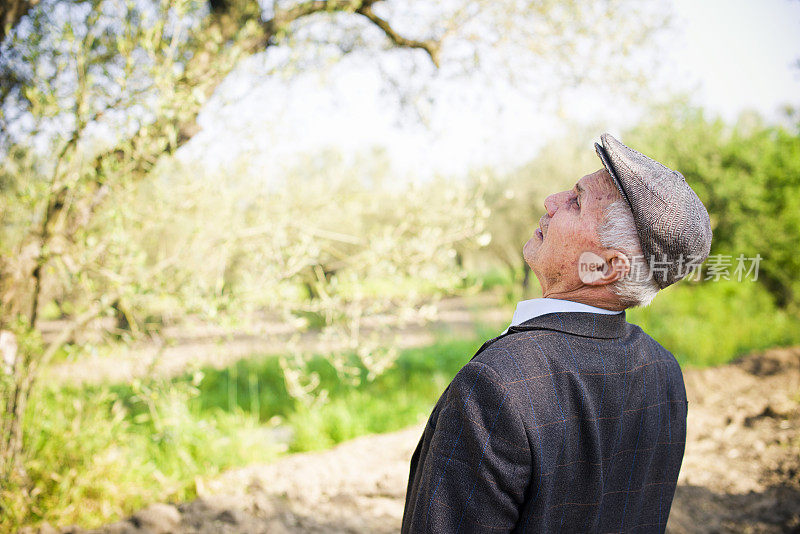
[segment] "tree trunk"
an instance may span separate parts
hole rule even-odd
[[[98,195],[110,176],[124,176],[128,179],[145,178],[162,155],[169,155],[186,143],[198,132],[196,119],[204,100],[208,98],[242,58],[260,52],[275,43],[275,36],[295,20],[321,12],[342,12],[363,16],[382,31],[395,47],[423,49],[436,65],[438,61],[439,42],[408,39],[397,33],[391,25],[372,11],[372,6],[379,0],[308,0],[283,11],[278,10],[271,20],[261,21],[262,11],[257,0],[209,0],[210,12],[193,37],[196,51],[187,62],[182,76],[174,82],[182,93],[191,94],[199,91],[205,98],[179,103],[181,113],[164,113],[115,147],[96,156],[91,171],[80,178],[86,183],[95,183],[95,189],[89,196]],[[29,395],[35,384],[38,370],[46,365],[55,353],[81,324],[107,309],[115,300],[104,294],[102,300],[81,319],[77,319],[60,333],[57,340],[41,354],[25,354],[25,365],[17,359],[0,428],[0,467],[5,475],[20,466],[23,441],[23,420]],[[26,273],[34,288],[25,295],[32,297],[27,316],[30,330],[36,329],[40,291],[48,257],[48,246],[53,237],[51,223],[69,210],[69,201],[63,200],[75,185],[58,185],[61,168],[57,163],[51,182],[48,201],[41,228],[37,232],[39,256],[31,270]],[[40,0],[4,0],[0,5],[0,39],[4,38]],[[91,116],[78,116],[75,130],[60,152],[57,161],[73,153],[85,126],[97,120],[104,111],[99,111]],[[90,204],[92,211],[97,207],[93,200]],[[5,295],[0,295],[0,301],[5,305]]]
[[[522,284],[523,294],[525,294],[528,290],[530,278],[530,274],[531,270],[529,266],[523,260],[523,270],[524,276],[523,274]]]
[[[39,3],[39,0],[3,0],[0,4],[0,38],[1,43],[6,36],[19,22],[26,13],[33,7]]]

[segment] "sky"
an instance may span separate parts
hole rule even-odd
[[[546,141],[565,135],[572,124],[593,124],[618,136],[642,117],[645,108],[624,95],[601,93],[585,88],[574,90],[555,108],[505,86],[484,87],[471,82],[439,84],[435,100],[426,110],[427,123],[405,119],[387,97],[384,74],[370,62],[345,59],[322,76],[312,72],[288,80],[264,74],[264,61],[253,59],[243,64],[218,91],[197,120],[203,130],[182,151],[181,158],[200,161],[209,168],[228,169],[244,160],[250,172],[267,180],[303,155],[331,147],[346,157],[374,147],[385,147],[396,175],[416,179],[438,174],[461,175],[484,165],[507,170],[532,159]],[[655,69],[670,80],[662,93],[653,88],[653,98],[667,98],[677,90],[686,94],[691,102],[732,121],[744,110],[755,110],[774,120],[783,104],[800,105],[800,0],[673,0],[673,28]]]
[[[754,109],[766,115],[774,114],[777,107],[783,103],[800,103],[800,2],[793,0],[675,0],[679,14],[685,21],[685,41],[676,55],[678,60],[683,61],[697,81],[697,102],[729,119],[743,109]]]

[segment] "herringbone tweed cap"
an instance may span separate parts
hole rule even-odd
[[[676,282],[688,274],[692,267],[699,266],[707,257],[710,249],[712,234],[708,212],[696,194],[687,183],[683,175],[623,144],[608,133],[601,135],[601,144],[595,144],[597,154],[631,208],[644,254],[651,268],[655,281],[662,289]]]

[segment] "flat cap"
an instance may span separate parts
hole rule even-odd
[[[611,175],[622,195],[630,206],[645,257],[649,264],[655,281],[662,289],[680,280],[706,259],[710,250],[712,235],[708,211],[681,174],[623,144],[608,133],[601,136],[601,144],[595,144],[596,151],[606,169]]]

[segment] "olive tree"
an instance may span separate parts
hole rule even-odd
[[[423,90],[426,76],[456,77],[481,72],[511,80],[519,86],[534,89],[543,75],[569,86],[582,82],[635,80],[638,63],[619,60],[636,52],[665,21],[657,8],[617,0],[591,3],[501,0],[460,1],[290,0],[176,0],[16,0],[4,3],[0,13],[3,40],[0,44],[0,151],[4,156],[0,179],[0,329],[16,334],[18,351],[3,382],[5,406],[0,433],[3,472],[16,465],[22,448],[22,419],[29,394],[39,373],[78,330],[110,311],[124,315],[132,294],[149,292],[186,260],[181,254],[135,255],[123,231],[126,213],[117,203],[126,191],[155,177],[159,168],[198,132],[197,114],[219,85],[244,59],[274,49],[289,50],[283,65],[306,69],[345,54],[406,54],[411,75],[404,80],[413,90]],[[66,319],[55,336],[41,336],[41,307],[52,302],[62,305]],[[324,264],[311,262],[302,265],[310,287],[320,291],[336,280]],[[306,233],[287,232],[274,254],[286,255],[292,247],[316,245]],[[363,240],[355,227],[330,255],[349,255],[347,239]],[[370,313],[371,309],[353,307],[345,314],[347,322]],[[483,231],[478,220],[467,237]],[[146,220],[147,206],[133,206]],[[327,228],[327,242],[338,240]],[[288,273],[296,267],[286,258]],[[405,235],[399,227],[394,241]],[[360,274],[349,275],[356,284]]]

